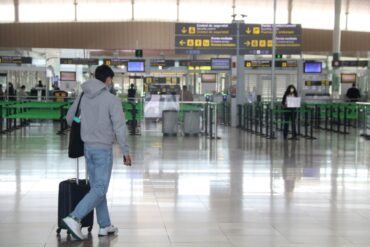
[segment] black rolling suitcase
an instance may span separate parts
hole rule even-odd
[[[62,219],[69,215],[74,209],[83,197],[89,192],[90,188],[87,177],[86,175],[86,179],[79,179],[79,169],[78,158],[77,161],[77,178],[65,180],[60,182],[59,186],[58,203],[58,226],[57,233],[59,234],[63,228],[64,229],[67,230],[63,224]],[[81,221],[82,227],[88,227],[88,232],[91,232],[93,226],[94,216],[94,212],[93,210]]]

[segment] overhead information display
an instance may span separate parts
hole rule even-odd
[[[85,58],[60,58],[60,64],[66,64],[83,65],[98,65],[99,63],[99,59]]]
[[[106,65],[115,66],[123,66],[121,65],[127,66],[128,60],[129,59],[115,58],[110,58],[108,59],[103,59],[103,63]]]
[[[192,55],[201,54],[221,54],[236,55],[238,45],[237,24],[185,23],[176,23],[175,44],[175,54],[188,54]],[[239,29],[239,55],[254,54],[272,54],[272,40],[273,24],[245,24],[241,23]],[[276,53],[283,54],[300,54],[302,46],[301,29],[301,25],[289,24],[279,24],[275,26],[277,31],[276,40]]]
[[[246,60],[244,66],[245,64],[245,68],[251,69],[264,68],[271,68],[272,66],[272,61],[270,60]],[[299,65],[297,65],[297,60],[279,60],[275,61],[275,67],[278,68],[295,68]]]
[[[151,61],[150,59],[150,66],[152,67],[156,67],[160,66],[166,68],[170,67],[174,67],[175,65],[175,60],[156,59],[152,59]]]
[[[0,56],[0,64],[19,64],[17,65],[26,64],[32,64],[32,58],[30,57],[11,56],[10,56]]]
[[[335,67],[367,67],[368,65],[368,61],[362,60],[333,60],[332,62],[332,66]]]
[[[227,54],[231,55],[235,54],[236,49],[237,45],[236,34],[236,26],[235,24],[193,23],[176,23],[175,46],[175,53],[178,54]]]

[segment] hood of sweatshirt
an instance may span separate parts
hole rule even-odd
[[[89,98],[94,98],[106,90],[107,90],[107,88],[105,84],[100,81],[96,79],[92,79],[83,83],[81,86],[85,96]]]

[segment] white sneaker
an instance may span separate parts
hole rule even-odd
[[[98,235],[99,236],[104,236],[116,234],[118,233],[118,228],[113,225],[111,225],[109,226],[104,228],[100,228]]]
[[[83,240],[84,238],[84,237],[81,231],[81,224],[71,217],[69,216],[68,216],[62,220],[67,229],[71,232],[72,236],[78,240]]]

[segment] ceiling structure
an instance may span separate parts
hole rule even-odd
[[[242,19],[247,23],[273,23],[273,0],[155,0],[36,0],[0,0],[0,23],[17,22],[67,22],[78,21],[82,22],[97,21],[157,21],[180,22],[209,22],[228,23],[232,21],[233,15],[238,19]],[[288,23],[289,15],[289,2],[291,2],[291,23],[302,24],[302,28],[333,29],[334,25],[334,0],[277,0],[277,23]],[[342,0],[341,28],[345,30],[370,32],[370,5],[369,0]]]

